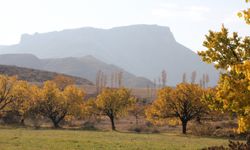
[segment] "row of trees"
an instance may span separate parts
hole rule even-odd
[[[105,116],[109,118],[111,124],[112,130],[116,130],[115,122],[117,118],[119,118],[129,113],[135,117],[137,125],[139,116],[145,115],[147,120],[155,124],[163,123],[176,117],[182,124],[182,132],[185,134],[187,130],[187,125],[189,121],[194,120],[200,121],[203,115],[209,114],[210,110],[217,109],[232,110],[238,114],[239,120],[239,131],[247,131],[249,128],[249,119],[247,115],[249,107],[247,91],[234,91],[235,89],[236,83],[230,82],[235,87],[230,87],[230,93],[225,93],[223,92],[228,92],[224,89],[221,90],[221,86],[227,89],[227,86],[219,85],[216,89],[204,88],[197,84],[184,82],[177,85],[175,88],[166,86],[158,91],[157,97],[152,104],[147,104],[131,94],[131,91],[125,88],[105,88],[95,97],[85,100],[84,98],[86,94],[82,89],[74,85],[72,80],[68,78],[60,76],[51,81],[46,81],[40,86],[28,83],[25,81],[17,80],[16,77],[9,77],[1,75],[0,78],[0,112],[2,116],[11,111],[17,112],[20,116],[20,122],[24,124],[24,120],[28,115],[39,116],[50,119],[56,129],[58,128],[61,121],[71,119],[84,119],[85,117],[96,116]],[[239,84],[238,86],[245,88],[249,91],[249,76],[250,62],[248,61],[235,67],[235,72],[243,74],[245,78],[240,82],[245,82],[248,84]],[[226,96],[234,99],[234,101],[220,99],[226,94]],[[229,81],[223,80],[229,85]],[[237,102],[237,105],[231,105]],[[232,95],[236,93],[238,95]]]
[[[167,74],[166,70],[163,70],[161,73],[161,77],[158,78],[158,83],[156,79],[153,80],[154,84],[153,86],[156,90],[158,84],[158,88],[161,88],[167,86]],[[208,87],[209,80],[209,76],[206,72],[206,74],[202,74],[202,76],[198,82],[199,82],[199,85],[205,88],[206,87]],[[196,82],[197,84],[197,72],[195,71],[194,70],[191,74],[190,78],[190,82],[195,84]],[[182,82],[189,82],[187,75],[187,73],[183,73],[182,76]]]
[[[106,88],[95,98],[91,98],[87,100],[84,100],[85,92],[80,88],[74,85],[72,80],[69,78],[61,76],[56,77],[54,80],[45,82],[41,85],[37,85],[31,84],[25,81],[19,80],[15,77],[10,77],[2,75],[0,77],[0,111],[2,116],[9,112],[17,112],[20,116],[20,122],[24,124],[24,119],[29,115],[39,116],[50,119],[56,129],[58,127],[61,121],[72,118],[81,119],[87,116],[105,116],[110,119],[112,130],[116,130],[115,123],[116,119],[125,115],[129,112],[131,114],[136,118],[136,122],[138,122],[138,117],[144,114],[144,108],[146,108],[146,115],[149,120],[153,122],[157,121],[159,119],[165,119],[171,117],[177,117],[183,122],[183,133],[186,133],[186,126],[188,121],[191,120],[205,112],[205,108],[199,99],[202,97],[203,91],[201,87],[195,84],[184,83],[180,84],[175,88],[166,87],[158,91],[158,96],[157,100],[153,102],[153,104],[146,107],[139,99],[131,95],[131,91],[125,88]]]
[[[122,71],[116,72],[111,73],[110,77],[105,73],[103,71],[99,70],[96,74],[96,93],[99,94],[102,90],[103,89],[107,87],[114,88],[121,88],[123,85],[123,73]]]
[[[37,85],[31,84],[25,81],[19,80],[15,77],[11,77],[0,75],[0,113],[2,117],[10,112],[16,112],[20,117],[20,123],[23,124],[25,119],[26,118],[31,115],[37,117],[39,116],[50,119],[53,124],[55,128],[58,128],[60,123],[64,120],[72,119],[73,118],[77,119],[81,119],[87,116],[95,115],[98,116],[106,116],[111,120],[112,129],[115,130],[115,119],[125,114],[130,106],[136,102],[135,98],[131,96],[130,90],[123,88],[107,88],[103,89],[101,93],[95,98],[91,98],[88,100],[83,100],[86,94],[84,90],[76,86],[70,78],[62,76],[57,76],[54,80],[45,82],[41,85]]]
[[[0,113],[2,117],[7,113],[11,112],[15,112],[21,117],[20,122],[23,124],[26,117],[31,114],[35,115],[39,115],[50,119],[53,123],[55,127],[59,127],[59,123],[67,117],[71,116],[75,116],[78,112],[77,113],[78,108],[82,105],[85,92],[81,89],[72,84],[72,80],[65,77],[59,76],[53,81],[48,81],[44,82],[41,86],[30,84],[25,81],[19,80],[15,77],[11,77],[0,75]]]

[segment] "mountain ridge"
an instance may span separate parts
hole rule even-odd
[[[0,55],[0,64],[9,65],[16,65],[16,66],[42,70],[47,71],[61,73],[69,75],[78,77],[85,78],[95,83],[97,71],[101,71],[107,76],[107,80],[108,84],[111,84],[110,78],[113,72],[114,73],[123,72],[124,84],[125,86],[130,87],[142,87],[151,86],[154,84],[149,80],[147,79],[142,77],[138,77],[114,65],[107,64],[101,61],[90,55],[89,55],[82,57],[76,57],[78,58],[73,57],[59,58],[41,59],[31,54],[2,54],[4,55]]]
[[[30,53],[42,58],[54,58],[75,57],[79,57],[87,55],[91,55],[100,60],[108,64],[113,64],[137,76],[142,76],[151,80],[155,79],[158,80],[162,70],[166,70],[168,74],[168,85],[173,86],[181,81],[183,72],[189,75],[194,71],[197,71],[197,79],[200,79],[205,72],[210,75],[210,85],[212,86],[216,84],[218,79],[218,71],[214,69],[212,65],[205,64],[198,55],[175,40],[174,36],[169,27],[154,25],[132,25],[130,26],[125,26],[108,29],[88,28],[90,27],[84,28],[72,29],[46,33],[35,33],[37,34],[23,36],[21,42],[15,45],[5,47],[0,49],[0,53]]]

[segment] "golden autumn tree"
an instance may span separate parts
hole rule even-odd
[[[220,111],[221,111],[221,108],[223,108],[223,103],[216,98],[217,90],[216,88],[206,88],[204,91],[204,93],[202,97],[202,99],[203,103],[207,105],[209,109],[215,111],[215,112]]]
[[[245,22],[248,24],[250,24],[250,8],[247,9],[242,11],[238,13],[238,15],[240,18],[244,18]],[[250,0],[245,0],[247,3],[250,2]]]
[[[68,85],[63,91],[63,95],[67,102],[69,106],[68,107],[68,115],[74,116],[78,116],[77,117],[81,115],[81,108],[83,104],[84,96],[86,95],[85,91],[79,88],[74,85]]]
[[[229,110],[238,114],[238,132],[245,132],[250,130],[250,99],[249,101],[250,93],[250,60],[246,60],[241,64],[233,66],[232,69],[234,72],[237,79],[224,75],[221,76],[222,80],[220,81],[220,85],[218,88],[219,90],[217,94],[217,98],[224,103],[223,108],[224,109]]]
[[[18,80],[20,81],[16,81],[15,86],[14,84],[13,89],[11,93],[11,94],[14,100],[13,103],[10,104],[8,108],[12,111],[18,112],[18,113],[20,116],[20,123],[23,124],[24,124],[24,120],[28,113],[28,112],[33,105],[35,105],[36,101],[36,96],[32,94],[35,94],[38,87],[34,85],[30,85],[27,81]]]
[[[15,77],[9,77],[4,75],[0,75],[0,116],[2,112],[3,113],[5,108],[9,105],[15,101],[15,100],[12,94],[14,85],[16,84],[17,80],[17,78]]]
[[[246,61],[249,61],[250,57],[250,37],[240,38],[235,31],[232,36],[229,36],[228,30],[223,25],[221,31],[218,32],[210,31],[208,35],[206,35],[206,39],[203,44],[207,49],[203,51],[199,51],[198,54],[202,57],[203,61],[210,63],[214,63],[216,68],[222,70],[222,72],[218,83],[216,96],[214,101],[215,105],[221,103],[221,110],[225,110],[227,111],[236,113],[238,116],[239,128],[239,132],[244,132],[250,128],[241,127],[245,125],[244,120],[248,120],[245,118],[249,118],[249,114],[247,109],[250,104],[248,96],[250,92],[247,85],[248,84],[247,77],[243,70],[237,70],[238,66],[244,65]]]
[[[232,36],[228,36],[228,30],[223,26],[220,32],[216,32],[210,31],[208,36],[206,34],[206,39],[203,44],[207,49],[203,51],[198,52],[204,61],[210,63],[214,63],[216,68],[223,70],[218,84],[216,96],[212,100],[210,96],[210,102],[212,101],[214,105],[211,107],[216,107],[220,106],[220,109],[233,112],[238,115],[238,132],[245,132],[250,130],[250,115],[249,110],[250,104],[249,97],[250,93],[249,86],[249,77],[248,79],[249,70],[248,68],[250,56],[250,37],[239,37],[235,31]],[[249,8],[238,13],[238,17],[244,18],[246,23],[250,25],[250,8]],[[249,3],[249,0],[245,1]]]
[[[115,89],[107,88],[106,88],[99,94],[96,100],[96,105],[101,114],[106,116],[110,119],[112,130],[116,130],[115,123],[115,119],[123,115],[127,112],[128,107],[130,106],[133,101],[131,99],[131,93],[128,89],[122,88]]]
[[[69,77],[62,75],[59,75],[55,76],[53,80],[59,88],[60,90],[64,90],[64,88],[65,88],[69,85],[73,85],[75,83],[73,79]]]
[[[244,88],[241,94],[243,101],[243,109],[242,116],[239,120],[239,132],[244,131],[246,131],[250,129],[250,99],[249,101],[250,93],[250,60],[246,61],[242,64],[241,65],[237,65],[234,69],[235,69],[237,73],[239,73],[243,74],[245,78],[241,81],[243,85],[242,85]]]
[[[166,87],[160,90],[159,90],[157,99],[153,102],[151,106],[146,110],[146,115],[148,120],[154,123],[156,123],[164,121],[167,119],[177,118],[181,121],[182,125],[182,133],[186,135],[187,126],[188,122],[205,113],[206,113],[206,106],[203,104],[201,99],[203,94],[203,91],[201,87],[195,84],[183,83],[176,85],[178,86],[174,89],[175,88]]]
[[[72,85],[67,86],[63,91],[59,89],[59,88],[55,82],[51,81],[46,81],[41,89],[41,96],[39,99],[35,108],[35,111],[39,114],[50,119],[53,123],[54,127],[57,128],[59,127],[59,123],[67,117],[67,116],[72,115],[78,112],[79,107],[83,101],[83,98],[85,94],[84,91]]]
[[[95,119],[99,116],[99,112],[96,104],[96,99],[94,98],[90,98],[85,101],[84,102],[81,106],[81,118],[88,119],[90,121],[91,119]]]

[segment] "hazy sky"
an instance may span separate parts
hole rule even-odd
[[[232,31],[238,31],[242,35],[250,35],[250,26],[245,25],[236,15],[238,11],[250,6],[244,3],[245,0],[0,0],[0,45],[14,44],[19,42],[21,34],[26,33],[32,34],[36,32],[46,32],[71,28],[76,28],[88,26],[102,28],[112,28],[110,27],[138,24],[156,24],[165,26],[169,26],[177,41],[194,50],[202,48],[202,43],[204,36],[208,31],[210,29],[219,29],[222,23]]]

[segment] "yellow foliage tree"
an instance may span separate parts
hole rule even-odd
[[[12,94],[14,86],[17,81],[16,77],[9,77],[4,75],[0,75],[0,115],[5,111],[3,110],[7,108],[6,107],[15,101],[15,100]]]
[[[250,97],[249,84],[249,70],[250,48],[250,37],[246,37],[242,39],[238,34],[234,32],[232,37],[228,37],[228,30],[223,26],[220,32],[216,32],[210,31],[205,40],[203,44],[207,49],[203,51],[198,52],[204,61],[210,63],[214,63],[216,68],[223,70],[218,84],[216,97],[213,104],[222,104],[221,109],[226,110],[237,113],[238,117],[238,132],[245,132],[250,130],[250,115],[249,110],[250,104],[249,95]],[[246,23],[250,25],[250,8],[247,9],[237,14],[239,17],[244,18]],[[249,0],[246,0],[246,2],[250,2]]]
[[[115,123],[115,119],[123,115],[127,112],[127,108],[130,106],[133,101],[131,99],[131,92],[128,90],[124,88],[115,89],[107,88],[106,88],[99,94],[96,100],[96,105],[101,114],[106,116],[110,118],[112,130],[116,130]]]
[[[82,118],[90,120],[92,118],[96,119],[99,114],[96,103],[96,99],[94,98],[90,98],[84,102],[82,106],[81,104],[81,116]]]
[[[18,80],[13,87],[12,93],[11,94],[13,98],[15,101],[9,105],[11,106],[7,107],[12,111],[18,112],[18,115],[19,113],[21,120],[20,118],[20,123],[23,124],[26,116],[32,105],[33,106],[35,103],[35,97],[37,96],[33,96],[33,92],[34,94],[37,92],[33,91],[38,88],[34,85],[29,85],[27,81],[26,81]]]
[[[189,121],[201,116],[202,114],[206,113],[207,109],[207,107],[203,104],[201,99],[203,94],[203,91],[201,87],[195,84],[183,83],[176,85],[178,86],[174,89],[169,87],[162,88],[164,89],[159,90],[157,99],[153,102],[153,103],[146,111],[146,115],[148,120],[153,121],[151,122],[156,123],[164,121],[167,119],[177,118],[181,121],[182,125],[182,133],[186,135],[187,125]]]
[[[41,90],[41,95],[35,108],[36,112],[43,116],[48,118],[52,121],[55,128],[59,128],[59,123],[68,116],[76,113],[81,105],[82,102],[83,104],[83,99],[85,94],[84,91],[72,85],[68,86],[62,91],[58,88],[55,82],[51,81],[46,81],[43,86]]]
[[[152,105],[146,108],[145,113],[146,116],[149,121],[155,124],[163,124],[167,121],[165,120],[171,116],[167,113],[169,112],[168,100],[172,100],[172,96],[173,92],[174,89],[170,87],[165,87],[161,89],[160,89],[157,94],[157,98],[152,104]],[[171,117],[173,117],[172,115]]]
[[[68,110],[69,114],[67,114],[73,116],[82,117],[80,116],[81,114],[81,107],[83,106],[84,100],[84,96],[86,95],[85,91],[79,88],[74,85],[68,85],[68,87],[67,85],[63,91],[64,98],[66,99],[69,106],[68,105]]]
[[[206,39],[203,44],[207,49],[203,51],[198,52],[204,61],[210,63],[214,63],[215,67],[222,70],[218,85],[216,89],[217,92],[214,101],[214,105],[221,104],[221,110],[231,111],[232,112],[237,113],[239,121],[239,132],[244,132],[250,129],[249,127],[242,127],[248,123],[244,122],[244,121],[248,120],[249,116],[248,110],[250,105],[249,96],[250,96],[250,92],[248,88],[249,82],[248,75],[248,71],[243,67],[247,67],[250,56],[250,37],[245,37],[244,39],[240,38],[236,32],[231,36],[228,35],[228,30],[223,26],[220,32],[216,32],[210,31],[208,36],[206,34]]]
[[[220,113],[222,106],[223,108],[223,102],[217,100],[219,99],[216,98],[217,90],[216,88],[208,88],[204,90],[204,93],[202,99],[203,103],[205,103],[208,107],[211,110],[215,111],[214,113],[219,111]]]
[[[250,24],[250,8],[247,9],[242,11],[238,13],[238,15],[240,18],[244,18],[245,22],[248,24]],[[247,3],[250,2],[250,0],[245,0]]]
[[[73,79],[72,78],[61,75],[57,75],[53,80],[59,88],[60,90],[64,90],[68,85],[73,85],[75,83]]]

